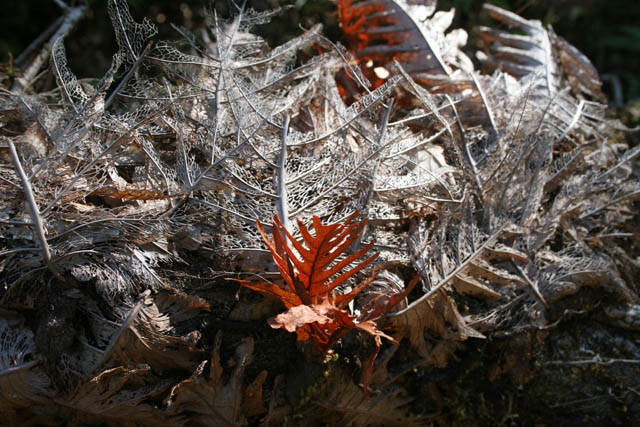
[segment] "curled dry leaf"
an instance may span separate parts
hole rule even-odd
[[[251,386],[244,388],[244,372],[246,368],[252,361],[253,341],[251,337],[244,339],[237,347],[235,353],[235,366],[227,381],[223,381],[223,369],[220,357],[220,349],[222,342],[222,332],[218,331],[210,362],[201,363],[191,377],[174,386],[165,401],[168,416],[178,416],[184,414],[189,414],[189,420],[196,425],[207,426],[215,425],[228,426],[245,425],[247,421],[246,417],[264,412],[261,401],[262,397],[261,387],[266,377],[266,372],[262,372]],[[204,368],[209,363],[209,371],[207,376]]]
[[[448,341],[463,341],[470,337],[479,338],[486,338],[482,334],[467,325],[464,319],[458,310],[454,301],[444,290],[440,290],[429,299],[425,300],[414,309],[406,312],[398,317],[392,318],[392,322],[396,331],[395,338],[408,338],[412,348],[422,357],[428,357],[429,349],[424,334],[426,329]]]
[[[93,350],[99,355],[97,365],[83,370],[91,372],[101,365],[112,365],[131,363],[147,363],[155,372],[165,372],[177,369],[193,370],[201,358],[202,350],[197,347],[199,333],[195,332],[181,336],[176,336],[174,326],[193,319],[202,311],[208,310],[208,304],[198,297],[184,295],[177,293],[162,293],[155,296],[145,293],[136,304],[122,308],[121,316],[122,320],[120,324],[107,321],[96,308],[92,313],[90,327],[98,342],[94,343]]]
[[[159,380],[148,365],[122,366],[106,370],[78,387],[70,397],[56,399],[56,403],[60,405],[59,413],[64,418],[92,424],[97,423],[130,427],[142,425],[173,426],[179,425],[168,419],[151,404],[144,401],[149,398],[157,396],[170,387],[171,380]]]
[[[331,321],[331,318],[325,315],[329,308],[328,306],[311,306],[301,305],[293,307],[287,311],[278,315],[274,319],[269,319],[269,323],[273,329],[283,328],[290,332],[295,332],[305,325],[314,323],[325,324]]]
[[[322,420],[329,425],[362,426],[414,426],[425,425],[425,419],[419,416],[412,416],[407,410],[407,405],[414,400],[402,386],[391,386],[386,388],[370,398],[363,395],[360,389],[350,377],[348,373],[341,369],[333,369],[319,395],[313,399],[303,413],[304,417]],[[376,371],[373,376],[378,376]]]

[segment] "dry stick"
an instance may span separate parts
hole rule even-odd
[[[278,158],[277,181],[277,193],[279,197],[276,203],[276,211],[281,219],[283,227],[288,231],[291,231],[288,215],[289,217],[286,183],[286,171],[285,167],[287,155],[287,145],[286,141],[290,123],[290,117],[286,114],[283,120],[281,139],[281,150]]]
[[[115,99],[116,96],[127,83],[138,68],[143,59],[145,58],[148,53],[153,42],[149,41],[143,51],[136,59],[134,63],[125,75],[118,85],[105,102],[104,107],[104,111],[108,109]]]
[[[33,80],[48,59],[51,54],[50,46],[57,40],[66,36],[80,20],[84,15],[87,9],[86,5],[69,8],[64,16],[64,20],[58,29],[51,37],[48,43],[43,46],[41,50],[28,67],[23,74],[23,77],[16,79],[11,89],[13,92],[21,89],[25,89],[31,85]]]
[[[391,99],[385,110],[384,115],[382,119],[380,132],[374,148],[378,150],[382,147],[384,138],[388,125],[391,111],[394,103],[394,99]],[[375,190],[375,177],[381,161],[378,159],[373,169],[371,176],[371,182],[363,205],[366,209],[366,213],[363,209],[363,213],[365,218],[369,217],[370,206]],[[363,238],[367,231],[368,225],[366,223],[361,232],[353,243],[352,248],[355,250],[359,249]]]
[[[512,260],[511,263],[516,269],[524,279],[530,287],[536,296],[544,306],[547,306],[547,303],[539,289],[538,284],[530,279],[524,270]]]
[[[52,262],[50,249],[45,236],[43,222],[33,194],[30,182],[25,173],[20,162],[15,146],[11,140],[7,139],[8,144],[13,162],[17,173],[23,184],[23,188],[31,211],[32,225],[33,223],[35,233],[39,240],[43,255],[43,257],[50,272],[60,281],[64,281],[57,268]]]

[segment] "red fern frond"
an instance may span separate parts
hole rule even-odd
[[[327,225],[323,225],[318,217],[313,217],[314,237],[304,224],[298,220],[299,229],[302,237],[302,241],[296,240],[283,225],[279,217],[275,215],[274,222],[273,241],[269,240],[259,220],[257,226],[272,255],[278,269],[289,288],[288,292],[294,292],[302,303],[307,305],[322,302],[330,296],[333,290],[370,264],[378,255],[377,253],[356,264],[352,269],[342,271],[348,266],[364,256],[373,246],[373,242],[366,245],[361,249],[341,260],[337,261],[359,236],[368,221],[355,222],[357,211],[342,223]],[[291,247],[285,243],[285,236],[287,242],[291,243]]]
[[[489,117],[482,100],[476,81],[469,77],[474,65],[461,49],[467,39],[467,33],[460,29],[449,31],[448,28],[452,21],[455,11],[436,11],[436,0],[338,0],[338,13],[341,26],[349,47],[359,64],[365,77],[376,87],[381,86],[392,73],[397,71],[396,63],[401,67],[405,76],[434,93],[458,95],[464,92],[467,98],[457,107],[464,122],[470,124],[483,124]],[[347,95],[353,96],[343,82],[349,80],[347,75],[338,80]],[[411,97],[397,99],[398,105],[411,105]]]
[[[373,336],[376,344],[376,351],[369,360],[363,372],[363,382],[366,392],[374,360],[378,353],[382,337],[396,341],[378,329],[376,322],[388,312],[411,291],[416,282],[412,282],[405,291],[389,296],[383,301],[376,300],[374,304],[368,303],[358,317],[347,310],[348,304],[376,278],[376,272],[356,286],[349,293],[336,294],[336,288],[361,271],[377,258],[377,253],[359,261],[373,247],[373,241],[351,255],[344,255],[347,250],[358,238],[367,223],[366,219],[360,222],[356,222],[357,212],[341,223],[324,225],[318,217],[313,218],[314,236],[302,222],[297,220],[302,240],[295,239],[282,223],[278,215],[274,217],[272,239],[268,238],[261,223],[257,221],[257,227],[270,251],[284,281],[284,287],[265,281],[256,282],[237,280],[244,286],[281,300],[288,310],[268,320],[272,328],[283,328],[290,332],[296,332],[299,341],[310,342],[312,355],[324,355],[346,333],[357,328]]]
[[[354,2],[350,0],[339,0],[338,5],[339,19],[344,33],[348,40],[350,48],[362,64],[372,61],[374,67],[366,67],[371,71],[376,66],[383,66],[397,60],[409,74],[421,73],[436,76],[450,77],[452,70],[442,57],[441,50],[433,36],[436,31],[426,25],[418,14],[418,7],[423,15],[431,15],[435,10],[435,1],[427,1],[379,0]],[[371,78],[375,80],[375,76],[366,75]]]

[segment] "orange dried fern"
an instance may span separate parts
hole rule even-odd
[[[337,259],[348,249],[357,238],[366,224],[367,219],[359,223],[354,222],[357,212],[340,224],[323,225],[318,217],[312,218],[316,236],[312,235],[304,224],[298,219],[298,225],[302,238],[301,242],[297,241],[283,225],[279,217],[275,215],[274,222],[273,242],[268,239],[260,222],[257,222],[258,229],[271,252],[274,260],[283,278],[288,286],[292,299],[283,300],[287,308],[302,304],[315,304],[326,299],[340,285],[355,274],[363,269],[379,255],[374,254],[363,261],[350,270],[341,273],[330,282],[328,281],[347,266],[363,256],[372,248],[373,242],[366,245],[362,249],[334,264]],[[287,245],[287,241],[291,243],[293,249]],[[290,305],[291,300],[296,303]]]
[[[483,101],[477,81],[473,76],[473,63],[462,50],[467,40],[467,33],[461,29],[448,30],[456,10],[436,11],[437,0],[338,0],[338,17],[350,50],[360,65],[364,76],[377,88],[383,84],[392,73],[401,73],[410,82],[409,87],[413,87],[412,92],[416,92],[413,82],[433,93],[458,96],[464,93],[464,101],[460,102],[457,108],[465,124],[483,124],[490,118]],[[411,97],[401,96],[396,101],[398,105],[410,106],[414,102]],[[346,77],[339,77],[344,94],[351,95]]]
[[[443,57],[439,46],[444,40],[435,39],[436,31],[441,31],[444,38],[444,28],[434,28],[436,23],[426,22],[427,17],[435,12],[436,0],[382,0],[366,1],[338,0],[338,13],[341,26],[352,51],[361,64],[371,63],[375,66],[385,66],[397,60],[410,75],[422,74],[444,78],[451,78],[452,70]],[[372,66],[365,66],[363,72],[375,85],[379,83]]]
[[[375,272],[347,293],[341,294],[336,292],[336,288],[361,271],[377,258],[377,252],[354,265],[350,270],[346,268],[365,255],[373,247],[373,241],[356,252],[343,258],[339,259],[360,235],[368,220],[356,222],[357,212],[340,224],[323,225],[318,217],[313,218],[315,237],[299,219],[298,224],[302,240],[296,240],[284,226],[278,216],[274,216],[273,241],[268,238],[261,223],[257,221],[257,227],[270,251],[284,281],[284,286],[265,281],[238,281],[246,287],[280,299],[288,310],[268,321],[273,328],[283,328],[290,332],[296,332],[299,341],[311,343],[311,355],[322,356],[346,333],[357,328],[375,336],[376,351],[367,364],[364,374],[365,391],[373,364],[381,344],[381,336],[395,342],[395,340],[378,329],[376,322],[409,293],[415,284],[414,282],[402,292],[390,296],[383,301],[375,301],[362,308],[358,316],[348,310],[348,304],[376,278]]]

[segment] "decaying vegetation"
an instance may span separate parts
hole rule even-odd
[[[408,425],[505,423],[519,416],[525,424],[546,420],[554,403],[556,420],[629,420],[640,413],[632,372],[640,362],[637,242],[638,148],[627,146],[622,124],[608,116],[598,74],[585,56],[550,29],[492,5],[485,6],[497,27],[477,29],[485,47],[476,55],[480,70],[464,52],[467,32],[449,28],[454,12],[436,12],[436,0],[339,0],[336,6],[348,47],[326,38],[318,25],[275,49],[250,31],[279,11],[257,13],[238,0],[229,19],[211,13],[209,30],[195,36],[184,29],[178,42],[157,41],[153,24],[132,19],[125,0],[110,0],[110,16],[119,47],[109,72],[98,80],[78,80],[68,66],[63,37],[84,10],[67,6],[60,28],[26,70],[3,73],[0,103],[0,409],[8,424],[205,425],[281,424]],[[586,366],[599,368],[615,402],[578,374]],[[576,343],[560,332],[578,319]],[[604,352],[615,337],[618,354]],[[628,378],[611,386],[611,374]],[[46,74],[55,77],[55,87],[47,87]],[[534,395],[540,406],[523,405]],[[38,75],[49,54],[49,69]]]

